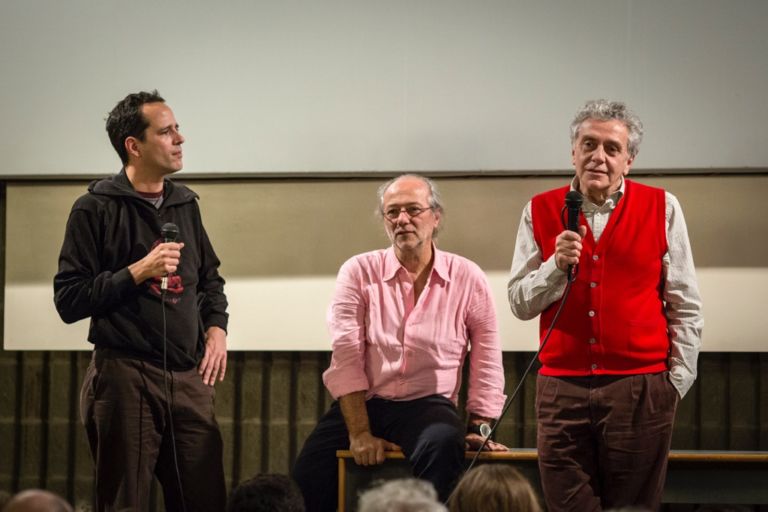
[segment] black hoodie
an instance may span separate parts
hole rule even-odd
[[[136,358],[162,365],[163,356],[163,313],[159,279],[150,279],[136,286],[127,267],[146,256],[161,239],[161,226],[169,221],[176,224],[179,230],[177,241],[184,243],[177,272],[170,277],[165,299],[168,369],[187,370],[197,366],[203,355],[206,328],[213,326],[227,327],[227,302],[223,290],[224,281],[218,273],[219,261],[203,227],[195,193],[186,187],[165,179],[163,204],[157,209],[135,191],[123,170],[117,175],[90,183],[87,193],[78,199],[71,210],[59,259],[59,269],[54,279],[55,305],[62,319],[68,324],[91,316],[88,340],[98,348],[112,348]]]

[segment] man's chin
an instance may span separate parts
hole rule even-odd
[[[408,251],[416,249],[421,246],[421,241],[412,235],[407,237],[396,237],[394,245],[399,249],[403,251]]]
[[[588,196],[591,193],[595,193],[599,194],[604,192],[610,188],[610,182],[606,179],[591,179],[585,181],[582,186],[585,190],[582,192],[586,192]]]

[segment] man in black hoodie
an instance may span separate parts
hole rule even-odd
[[[224,379],[226,364],[227,303],[218,269],[219,262],[203,227],[195,192],[166,178],[182,168],[182,137],[173,113],[156,91],[130,94],[111,111],[106,122],[108,135],[124,166],[115,176],[90,183],[88,193],[76,200],[69,217],[54,284],[56,308],[67,324],[90,316],[89,340],[95,348],[81,391],[81,414],[96,467],[96,511],[124,509],[148,510],[151,480],[156,475],[162,486],[167,511],[225,510],[226,495],[222,457],[222,440],[214,412],[214,383]],[[177,240],[161,231],[166,222],[177,225]]]

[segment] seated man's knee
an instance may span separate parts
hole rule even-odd
[[[446,423],[437,423],[427,426],[419,437],[417,445],[417,450],[421,449],[432,452],[447,453],[459,453],[463,452],[464,446],[464,434],[463,430],[455,425]]]

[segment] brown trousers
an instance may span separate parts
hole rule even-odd
[[[538,376],[536,406],[538,421],[537,443],[540,471],[544,496],[549,512],[570,511],[588,512],[627,506],[639,506],[654,510],[659,509],[665,478],[674,417],[679,398],[677,391],[668,379],[668,372],[655,374],[620,376],[561,377]]]
[[[81,393],[81,414],[96,467],[96,512],[129,509],[140,511],[149,509],[150,488],[153,477],[157,477],[163,488],[166,511],[182,511],[182,495],[187,512],[225,510],[226,496],[222,456],[222,439],[214,414],[214,389],[204,384],[196,369],[181,372],[169,371],[168,385],[182,493],[179,488],[172,448],[169,418],[166,405],[163,370],[153,364],[130,358],[107,349],[96,349],[86,373]]]

